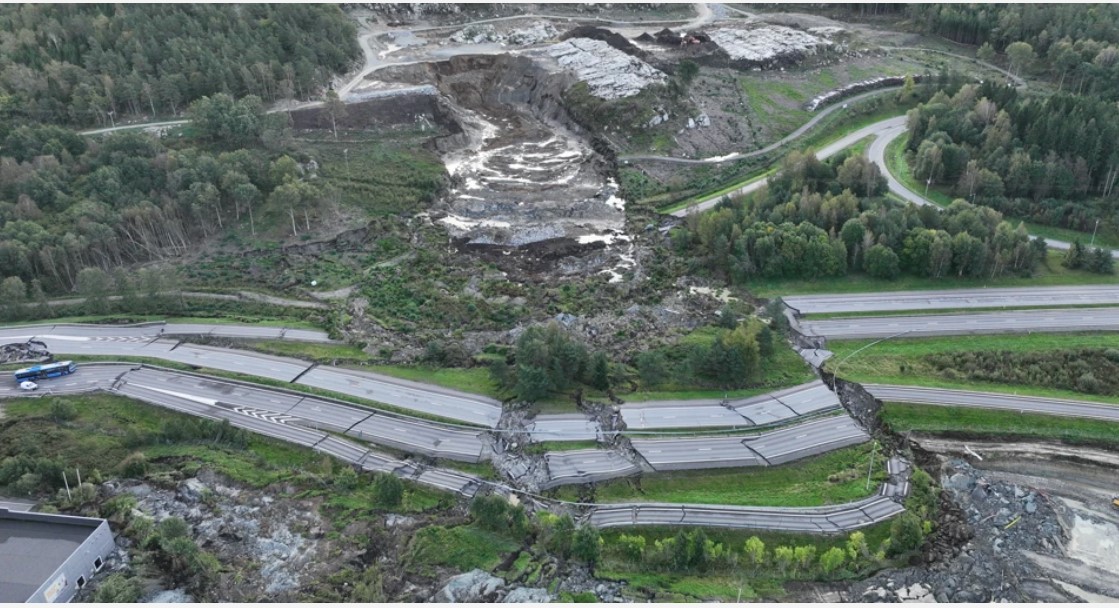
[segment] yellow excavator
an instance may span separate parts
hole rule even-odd
[[[1112,501],[1112,506],[1117,509],[1119,509],[1119,497],[1115,497]]]

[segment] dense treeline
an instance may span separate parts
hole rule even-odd
[[[6,277],[17,276],[28,284],[37,279],[47,293],[69,291],[79,286],[79,275],[84,268],[110,269],[125,264],[166,258],[187,252],[200,241],[232,225],[242,225],[254,235],[263,210],[290,221],[292,234],[308,229],[316,206],[328,193],[303,178],[305,168],[288,156],[258,146],[212,153],[185,145],[176,150],[163,141],[141,133],[122,132],[91,141],[55,126],[21,126],[7,135],[0,150],[0,263]],[[282,116],[262,116],[259,101],[252,97],[237,102],[221,94],[197,101],[191,114],[200,122],[202,133],[236,145],[283,140],[285,129]]]
[[[909,159],[916,179],[951,188],[954,195],[995,208],[1013,216],[1090,232],[1099,218],[1113,227],[1119,226],[1115,211],[1116,185],[1119,180],[1119,114],[1113,104],[1094,97],[1059,94],[1044,98],[1018,96],[1016,90],[988,83],[981,85],[965,85],[951,98],[942,92],[909,113]]]
[[[601,352],[591,353],[584,344],[574,339],[555,323],[544,326],[529,327],[517,338],[514,362],[511,366],[505,359],[496,359],[491,363],[490,372],[498,386],[515,392],[519,400],[527,402],[538,401],[557,391],[565,391],[582,383],[600,390],[607,390],[610,386],[610,364],[605,354]]]
[[[1037,71],[1052,77],[1059,85],[1079,93],[1099,95],[1113,100],[1119,97],[1119,5],[1109,4],[909,4],[907,8],[910,20],[923,30],[966,44],[982,45],[979,54],[981,59],[992,60],[996,52],[1004,52],[1011,72]]]
[[[354,25],[335,4],[181,4],[157,5],[104,4],[72,5],[16,4],[0,6],[0,116],[74,125],[107,124],[126,114],[177,114],[196,98],[222,92],[238,97],[254,94],[266,102],[295,97],[308,100],[329,82],[331,75],[343,72],[361,55]]]
[[[996,211],[958,200],[945,209],[896,204],[876,196],[886,188],[876,166],[859,156],[838,156],[821,163],[812,153],[791,152],[764,192],[757,195],[749,206],[725,200],[714,212],[693,216],[671,236],[676,250],[690,259],[693,269],[710,271],[732,283],[742,283],[754,277],[807,279],[844,275],[852,271],[864,271],[875,277],[894,279],[902,272],[925,277],[1028,275],[1045,253],[1044,241],[1031,241],[1023,225],[1012,226]]]

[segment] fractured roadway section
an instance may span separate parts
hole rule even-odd
[[[193,416],[229,421],[235,427],[312,449],[339,459],[369,471],[389,473],[459,493],[470,497],[481,487],[481,481],[468,475],[434,468],[423,468],[413,463],[397,459],[327,433],[300,425],[284,422],[277,418],[252,415],[214,399],[174,390],[180,388],[146,384],[152,377],[129,378],[127,374],[117,384],[113,392]],[[437,478],[438,484],[430,483]]]
[[[253,409],[257,417],[283,418],[285,423],[323,430],[418,454],[467,462],[480,462],[488,449],[482,429],[458,428],[426,420],[391,414],[353,404],[250,384],[146,367],[127,374],[126,381],[161,387],[196,397],[212,400],[232,407]]]
[[[628,430],[685,429],[730,427],[731,428],[767,425],[803,416],[841,408],[838,397],[818,379],[798,386],[754,397],[726,400],[681,400],[624,403],[619,408]]]
[[[641,473],[641,468],[617,451],[594,449],[568,451],[548,452],[545,456],[550,480],[540,487],[545,489],[562,485],[591,483]]]
[[[497,400],[367,372],[339,368],[321,367],[296,358],[276,356],[242,350],[190,344],[160,337],[160,330],[168,326],[181,333],[189,331],[208,332],[200,335],[221,335],[226,337],[257,338],[277,336],[281,333],[309,337],[310,331],[250,326],[166,324],[155,323],[129,326],[104,326],[73,324],[42,325],[0,329],[0,342],[25,342],[32,339],[43,341],[52,353],[67,355],[131,356],[155,358],[200,367],[240,373],[320,388],[393,406],[492,428],[496,425],[501,413],[501,404]]]
[[[589,522],[599,528],[646,525],[741,528],[816,533],[833,533],[859,529],[890,518],[904,511],[904,507],[889,497],[875,496],[854,503],[812,508],[775,508],[646,503],[642,504],[597,505],[591,511]]]
[[[471,498],[488,482],[464,473],[403,461],[324,431],[316,425],[337,430],[365,412],[357,407],[353,413],[335,409],[338,403],[248,384],[197,375],[125,364],[88,364],[81,367],[81,380],[57,393],[106,390],[189,415],[226,421],[238,428],[316,450],[369,471],[389,473]],[[855,503],[815,509],[754,508],[695,505],[589,505],[591,523],[600,527],[661,524],[767,529],[812,532],[835,532],[859,528],[895,515],[903,509],[890,498],[906,494],[908,482],[895,476],[908,473],[908,466],[890,461],[890,473],[896,477],[880,489],[879,496]],[[637,467],[616,453],[598,449],[548,454],[549,466],[556,474],[581,479],[624,472]],[[795,433],[794,441],[814,434],[812,425],[837,424],[834,418],[811,422],[754,438],[776,443],[784,434]],[[0,387],[0,398],[27,395],[10,386]],[[818,443],[800,448],[807,453],[824,444]],[[786,456],[776,450],[768,457],[778,460]],[[770,449],[758,443],[760,454]],[[78,380],[78,374],[60,379]],[[837,439],[833,436],[823,438],[825,443]],[[310,428],[306,424],[313,414],[314,421]]]
[[[320,366],[316,366],[304,373],[296,383],[367,399],[393,406],[488,427],[494,428],[501,417],[502,407],[499,401],[486,397],[418,383],[368,372]]]
[[[699,437],[668,439],[631,439],[632,447],[657,471],[778,465],[867,441],[871,438],[850,416],[842,415],[811,421],[756,435]]]

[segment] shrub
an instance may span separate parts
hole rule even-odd
[[[889,546],[887,551],[890,556],[898,556],[918,549],[921,545],[924,536],[920,518],[916,515],[907,511],[892,522]]]
[[[602,541],[598,529],[590,525],[582,525],[576,531],[572,543],[572,556],[582,561],[593,567],[597,562],[600,556],[600,550]]]
[[[476,523],[483,528],[493,531],[501,531],[507,527],[507,520],[506,516],[510,505],[504,497],[492,494],[475,497],[470,506],[470,512]]]
[[[617,546],[619,553],[629,560],[635,563],[640,563],[643,559],[647,542],[645,537],[641,535],[630,536],[622,533],[617,540]]]
[[[142,589],[138,579],[119,573],[114,573],[105,579],[97,588],[92,597],[92,601],[96,603],[134,603],[139,601]]]
[[[72,420],[77,417],[77,412],[73,405],[67,401],[62,399],[52,399],[49,408],[51,418],[57,423],[61,423]]]
[[[377,497],[378,502],[383,506],[389,507],[400,506],[404,492],[404,484],[400,479],[390,474],[384,473],[379,473],[374,478],[372,485],[373,490]]]
[[[126,477],[137,478],[143,477],[147,473],[148,465],[146,458],[142,452],[135,452],[124,459],[119,466],[122,476]]]

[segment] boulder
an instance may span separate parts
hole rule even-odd
[[[475,603],[492,601],[497,591],[505,585],[503,580],[479,569],[476,569],[449,579],[445,586],[436,593],[431,601],[443,603]]]
[[[501,602],[504,603],[549,603],[552,599],[547,590],[542,588],[535,588],[519,587],[509,592]]]
[[[205,492],[209,489],[203,482],[196,478],[191,478],[184,481],[179,485],[177,494],[180,499],[186,502],[192,503],[201,501]]]

